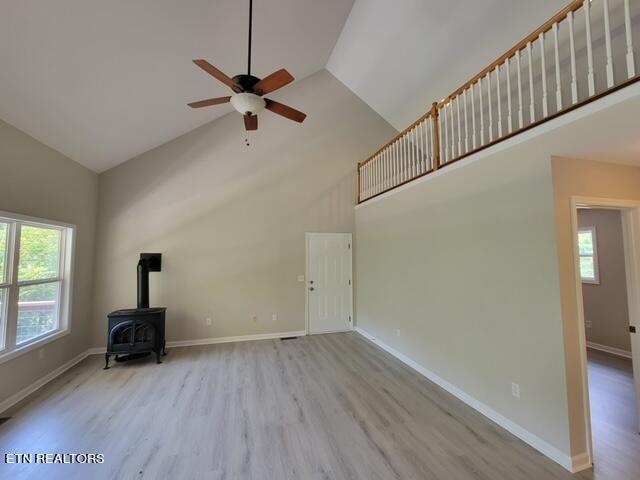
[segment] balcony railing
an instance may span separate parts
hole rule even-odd
[[[640,0],[577,0],[570,4],[442,101],[434,103],[429,111],[364,162],[358,164],[358,204],[432,172],[639,80],[636,70],[633,43],[640,38]]]

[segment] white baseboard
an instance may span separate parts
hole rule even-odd
[[[86,350],[57,368],[37,380],[28,386],[1,402],[0,403],[0,413],[4,412],[40,388],[77,364],[89,355],[90,350]]]
[[[428,379],[476,410],[494,422],[566,469],[573,473],[586,468],[591,466],[588,453],[576,455],[573,458],[494,410],[437,375],[400,352],[387,345],[359,327],[355,327],[355,331],[374,343]],[[588,466],[584,466],[584,457],[587,457]]]
[[[287,332],[272,333],[249,335],[240,336],[218,337],[200,339],[173,341],[167,342],[167,347],[175,348],[176,347],[180,347],[215,344],[247,341],[275,339],[290,337],[306,336],[306,331],[291,331]]]
[[[587,347],[592,349],[597,350],[608,353],[614,355],[630,359],[632,358],[632,352],[621,349],[587,341]]]
[[[4,412],[19,402],[87,357],[91,355],[99,354],[103,354],[107,351],[105,347],[96,347],[88,349],[36,381],[0,403],[0,413]],[[190,346],[215,344],[224,343],[282,338],[302,336],[306,335],[306,331],[293,331],[287,332],[238,336],[223,337],[167,342],[167,346],[172,348]]]

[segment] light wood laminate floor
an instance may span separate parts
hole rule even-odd
[[[594,350],[588,349],[588,366],[594,457],[594,469],[597,478],[624,479],[640,479],[640,436],[638,432],[638,426],[632,365],[631,360],[618,357]]]
[[[40,390],[0,428],[0,452],[92,452],[105,454],[104,465],[0,465],[0,478],[129,479],[337,479],[387,480],[396,479],[496,480],[593,479],[591,470],[574,476],[354,332],[306,337],[293,340],[269,340],[171,349],[162,366],[149,362],[122,364],[103,372],[102,357],[92,356]]]

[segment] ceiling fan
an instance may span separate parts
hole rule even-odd
[[[193,108],[198,108],[227,103],[231,103],[234,108],[243,115],[246,130],[257,130],[258,126],[257,114],[265,108],[288,119],[301,123],[307,118],[305,114],[284,104],[262,97],[265,95],[283,87],[293,81],[294,77],[284,68],[277,71],[262,79],[251,75],[252,18],[252,8],[253,0],[249,0],[249,24],[248,47],[248,61],[247,74],[240,74],[231,78],[205,60],[201,59],[192,60],[196,65],[232,89],[234,94],[230,96],[214,98],[194,102],[187,104]]]

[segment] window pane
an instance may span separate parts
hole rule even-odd
[[[58,328],[58,314],[59,282],[50,283],[20,287],[19,294],[18,310],[17,333],[16,344],[20,344],[33,338]]]
[[[580,270],[582,279],[591,280],[595,280],[594,260],[593,257],[588,256],[586,257],[580,257]]]
[[[0,291],[0,349],[4,348],[5,344],[5,340],[4,337],[6,329],[7,300],[8,296],[8,288],[2,288]]]
[[[5,223],[0,223],[0,283],[7,283],[7,274],[6,269],[8,262],[7,263],[8,251],[8,244],[9,224]]]
[[[593,255],[593,237],[591,231],[581,231],[578,235],[579,251],[579,255]]]
[[[58,277],[59,271],[61,231],[56,229],[47,228],[24,225],[21,227],[20,244],[20,249],[18,279],[20,281],[37,280]]]

